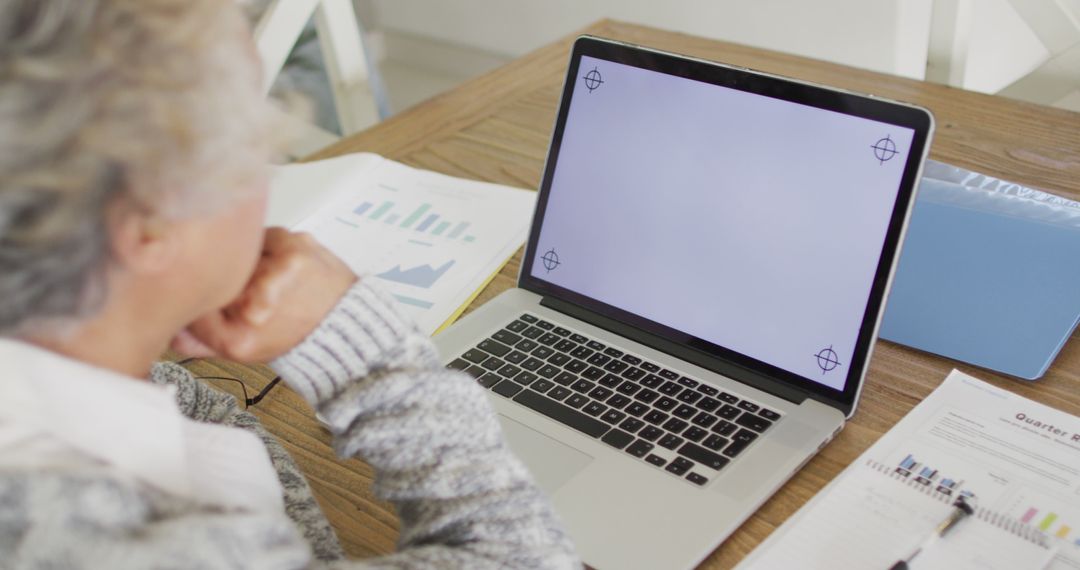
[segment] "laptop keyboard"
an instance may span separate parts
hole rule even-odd
[[[523,314],[449,363],[447,367],[467,372],[487,389],[605,443],[666,472],[698,486],[704,486],[780,418],[781,414],[741,397],[716,388],[530,314]]]

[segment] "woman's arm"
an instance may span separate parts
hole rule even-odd
[[[399,552],[370,563],[395,567],[469,567],[568,568],[581,566],[550,504],[519,460],[509,451],[485,393],[470,376],[442,368],[431,341],[395,311],[393,303],[363,281],[349,290],[330,314],[301,344],[270,365],[326,418],[334,435],[334,446],[341,457],[360,456],[376,470],[375,494],[395,504],[402,523]]]

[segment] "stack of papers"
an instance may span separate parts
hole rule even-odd
[[[526,240],[537,193],[505,186],[462,179],[406,166],[374,154],[360,153],[323,161],[279,167],[272,180],[268,224],[309,233],[348,264],[362,279],[375,279],[400,302],[400,307],[429,335],[449,325]]]

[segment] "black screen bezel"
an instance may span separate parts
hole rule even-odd
[[[847,415],[853,410],[884,305],[883,300],[898,256],[901,239],[912,204],[922,163],[933,126],[933,116],[925,109],[780,77],[588,36],[577,38],[573,47],[530,233],[519,276],[518,286],[541,296],[559,299],[580,309],[643,331],[657,338],[689,348],[709,359],[719,359],[726,370],[745,370],[749,374],[778,380],[802,390],[809,396],[840,408]],[[913,130],[912,144],[906,155],[905,167],[851,361],[862,365],[849,367],[843,390],[837,390],[766,363],[545,281],[532,275],[540,233],[572,97],[579,77],[581,56],[586,56],[869,119]]]

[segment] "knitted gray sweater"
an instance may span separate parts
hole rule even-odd
[[[229,425],[256,433],[264,441],[282,485],[287,517],[202,506],[103,471],[97,473],[42,470],[0,472],[0,568],[216,569],[373,568],[578,568],[580,564],[550,505],[521,463],[508,450],[486,396],[469,376],[442,369],[430,340],[397,314],[388,300],[362,282],[349,291],[328,317],[301,345],[271,364],[292,388],[305,397],[328,420],[336,451],[343,457],[360,456],[377,471],[374,493],[394,504],[402,523],[397,553],[363,561],[345,561],[340,545],[295,463],[254,416],[238,408],[235,399],[195,381],[186,370],[171,364],[158,364],[151,375],[154,382],[177,384],[177,400],[182,413],[198,421]]]

